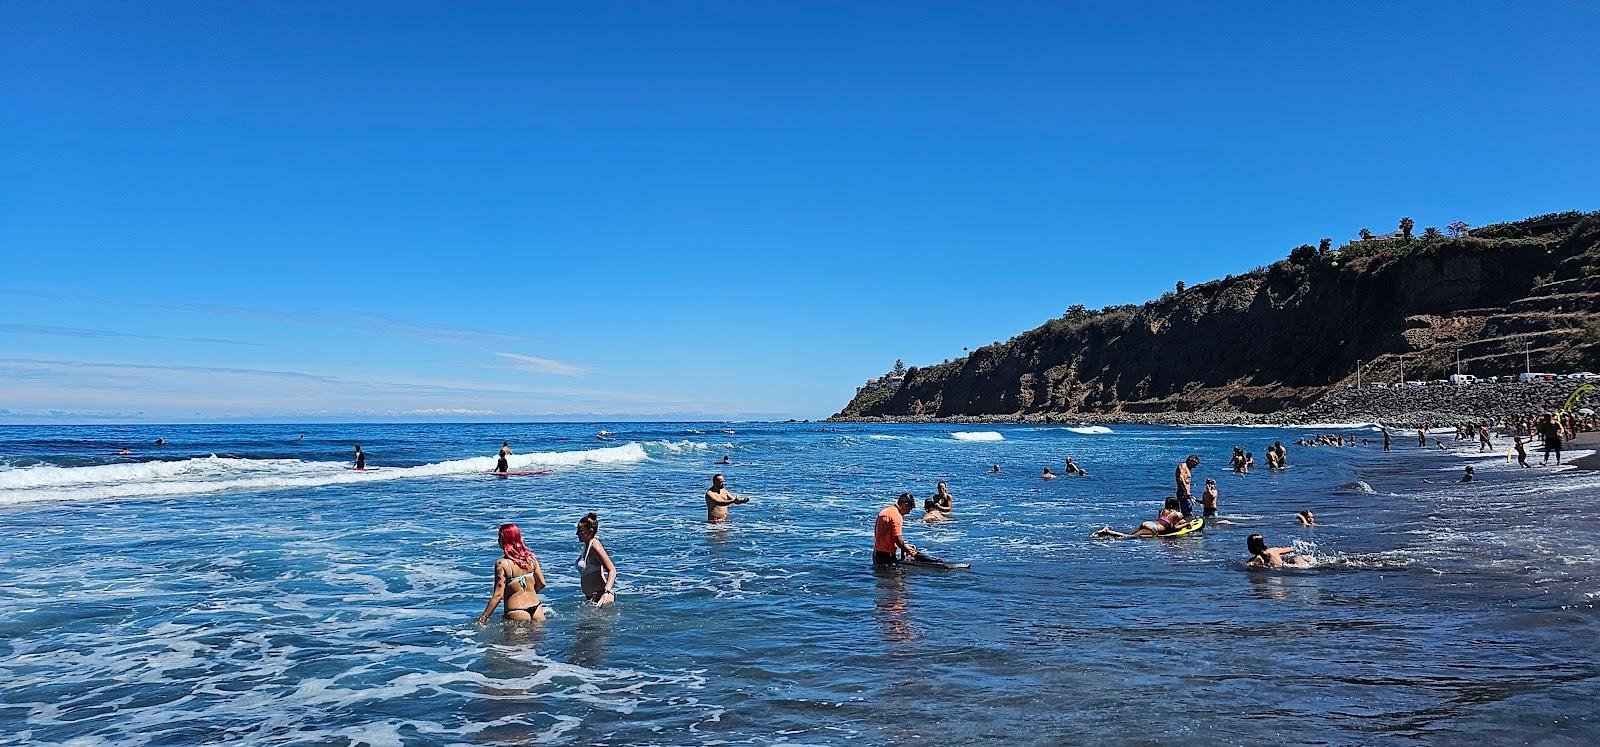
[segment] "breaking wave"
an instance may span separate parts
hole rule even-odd
[[[955,432],[951,434],[952,438],[962,441],[987,442],[995,442],[1005,440],[1000,433],[991,431],[983,431],[981,432]]]
[[[361,482],[461,476],[489,473],[496,465],[496,457],[484,456],[406,467],[382,467],[362,472],[350,470],[347,462],[309,462],[293,459],[258,459],[213,457],[80,467],[45,465],[0,470],[0,506],[48,501],[170,497],[240,490],[268,490],[315,487]],[[634,463],[650,458],[637,442],[618,446],[581,451],[541,452],[512,455],[508,461],[514,470]]]

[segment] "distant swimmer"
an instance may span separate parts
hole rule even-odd
[[[713,475],[711,487],[706,491],[705,496],[707,511],[707,522],[712,523],[725,523],[729,520],[728,506],[748,503],[750,499],[746,497],[738,497],[731,494],[726,488],[724,477],[721,473]]]
[[[910,492],[900,494],[895,504],[881,510],[876,517],[874,528],[873,564],[879,566],[895,565],[900,561],[896,551],[913,560],[919,556],[916,548],[903,539],[903,517],[911,512],[915,505],[915,498]]]
[[[1001,471],[1000,465],[996,464],[991,468],[991,473],[1000,473]]]
[[[154,442],[154,445],[158,446],[162,446],[166,444],[166,440],[162,437],[158,437]]]
[[[129,449],[125,448],[119,450],[118,454],[126,456],[126,455],[130,455],[133,453]]]
[[[507,523],[499,527],[498,543],[504,554],[494,565],[494,591],[484,610],[477,620],[478,625],[484,625],[496,607],[503,599],[505,603],[503,617],[508,620],[520,621],[543,620],[546,615],[538,595],[546,586],[538,560],[526,546],[519,528],[515,524]]]
[[[508,457],[513,454],[508,441],[503,443],[498,453],[498,458],[495,472],[509,472],[509,466]]]
[[[938,482],[935,495],[927,499],[924,503],[925,513],[924,522],[936,522],[946,520],[949,514],[953,512],[953,496],[948,490],[945,482]]]
[[[1075,463],[1071,457],[1067,457],[1065,460],[1065,474],[1087,477],[1087,472]]]
[[[1296,513],[1296,516],[1302,525],[1307,527],[1314,526],[1316,522],[1313,512],[1309,510],[1304,510]]]
[[[1041,476],[1042,479],[1055,479],[1056,475],[1051,471],[1049,467],[1044,467]]]
[[[731,465],[731,460],[730,455],[725,454],[717,461],[713,464],[720,465]]]
[[[1303,559],[1293,557],[1296,551],[1291,547],[1268,547],[1263,536],[1259,534],[1252,534],[1247,539],[1247,548],[1252,557],[1247,561],[1248,566],[1266,568],[1277,568],[1290,567],[1303,568],[1308,567]]]
[[[303,433],[301,434],[300,434],[297,440],[297,441],[301,441],[303,442],[305,437]]]
[[[603,606],[615,601],[613,590],[616,578],[616,569],[608,554],[598,538],[598,518],[596,513],[591,512],[580,519],[577,525],[577,539],[585,548],[576,562],[582,590],[586,600],[598,606]]]
[[[355,469],[360,470],[365,470],[365,455],[360,444],[358,442],[355,446]]]
[[[1176,489],[1176,497],[1179,503],[1179,509],[1185,518],[1192,516],[1192,469],[1200,465],[1201,461],[1197,455],[1191,454],[1177,466],[1175,475]]]
[[[1471,483],[1475,481],[1474,466],[1469,465],[1465,467],[1465,471],[1463,477],[1458,481],[1461,483]]]

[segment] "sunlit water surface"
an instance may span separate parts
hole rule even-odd
[[[969,743],[1493,743],[1600,744],[1600,559],[1594,474],[1508,466],[1501,453],[1421,451],[1396,438],[1397,450],[1290,447],[1290,469],[1239,476],[1225,470],[1235,443],[1264,458],[1266,444],[1311,433],[1300,429],[980,427],[802,424],[592,424],[580,425],[0,427],[0,742],[97,744],[466,744]],[[1204,459],[1196,478],[1217,477],[1229,525],[1175,540],[1103,541],[1087,537],[1103,524],[1125,529],[1152,517],[1180,459],[1192,451]],[[473,625],[489,593],[497,524],[517,521],[546,569],[551,620]],[[908,518],[909,541],[973,569],[876,571],[869,564],[872,517],[903,490],[927,497],[940,479],[956,494],[955,520],[939,526]],[[576,587],[574,521],[593,509],[621,573],[617,605],[585,606]],[[1246,571],[1245,536],[1253,531],[1297,548],[1315,567],[1296,571]],[[716,470],[753,502],[734,508],[730,526],[706,527],[701,493]],[[483,475],[502,439],[519,451],[512,465],[551,473],[507,480]],[[1068,455],[1091,471],[1090,478],[1038,479]],[[362,474],[342,468],[355,440],[383,470]],[[1477,465],[1480,483],[1454,483],[1466,463]],[[1310,508],[1320,524],[1303,530],[1292,514]]]

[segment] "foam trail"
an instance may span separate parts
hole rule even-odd
[[[1000,433],[991,431],[984,431],[980,432],[955,432],[951,434],[952,438],[962,441],[989,442],[1003,441],[1004,439]]]
[[[69,468],[47,465],[0,471],[0,506],[47,501],[174,497],[238,490],[267,490],[316,487],[348,483],[472,475],[491,472],[497,464],[494,456],[483,456],[408,467],[386,467],[364,472],[349,471],[347,462],[306,462],[290,459],[250,459],[215,457]],[[507,462],[514,469],[524,469],[634,463],[650,458],[638,443],[583,451],[545,452],[512,455]]]
[[[1111,434],[1113,431],[1106,426],[1092,425],[1086,426],[1069,427],[1065,429],[1075,433],[1086,435],[1090,435]]]

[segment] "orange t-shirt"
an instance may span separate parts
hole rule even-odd
[[[895,540],[900,536],[903,525],[903,517],[896,506],[889,506],[878,513],[875,526],[874,551],[892,553],[897,551],[898,547]]]

